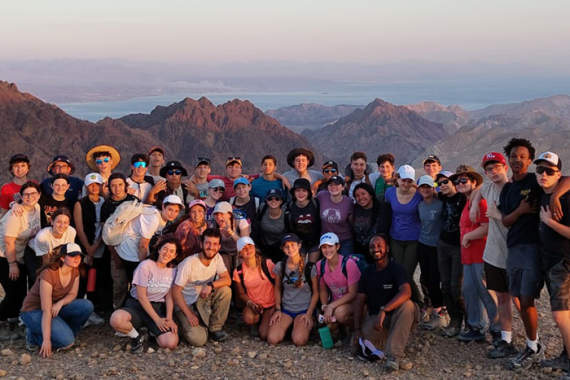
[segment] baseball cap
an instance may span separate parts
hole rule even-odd
[[[29,159],[27,155],[21,154],[14,154],[10,159],[10,165],[17,162],[24,162],[29,163]]]
[[[172,204],[176,204],[182,206],[180,207],[184,207],[184,204],[180,198],[176,195],[172,194],[165,197],[163,201],[163,204],[168,204],[166,203]]]
[[[196,199],[189,203],[188,211],[189,210],[193,207],[193,206],[198,205],[202,206],[205,210],[207,210],[207,206],[205,202],[203,200],[199,199]]]
[[[220,213],[232,213],[233,211],[233,209],[230,203],[226,202],[220,202],[216,204],[214,209],[213,214]]]
[[[237,249],[239,253],[246,245],[252,245],[256,246],[255,245],[254,241],[249,237],[247,236],[245,237],[241,237],[237,242]]]
[[[202,164],[204,164],[211,165],[211,161],[209,158],[201,157],[197,157],[194,163],[194,167],[196,167]]]
[[[163,148],[159,146],[155,146],[150,148],[148,155],[149,157],[152,153],[156,152],[160,152],[163,156],[165,156],[165,152]]]
[[[228,157],[226,161],[226,166],[227,166],[233,163],[237,163],[241,166],[243,166],[242,164],[241,157],[237,156],[231,156],[233,157]]]
[[[208,188],[214,188],[221,187],[225,189],[225,184],[223,180],[219,179],[212,179],[208,184]]]
[[[492,162],[497,162],[503,164],[503,165],[507,165],[506,159],[505,158],[501,153],[497,152],[488,152],[483,156],[481,164],[481,167],[484,167],[487,163]]]
[[[281,190],[274,188],[268,190],[265,198],[274,197],[279,197],[281,200],[282,198],[282,194]]]
[[[282,238],[281,245],[283,245],[287,242],[297,242],[297,243],[301,242],[301,241],[297,235],[292,233],[291,234],[287,234]]]
[[[236,179],[233,184],[233,188],[234,188],[239,184],[250,185],[249,181],[245,178],[244,177],[240,177]]]
[[[404,165],[400,166],[397,172],[399,175],[401,179],[408,179],[415,180],[415,170],[412,166],[408,165]]]
[[[338,184],[343,185],[345,184],[344,178],[340,176],[334,175],[332,176],[331,176],[327,183],[327,185],[328,185],[333,182]]]
[[[424,175],[420,177],[418,183],[418,187],[424,185],[428,185],[432,187],[435,187],[435,183],[432,177],[428,175]]]
[[[323,170],[327,168],[331,167],[337,170],[338,173],[338,169],[339,171],[338,165],[335,161],[329,160],[330,161],[326,161],[322,166],[322,168]]]
[[[453,172],[449,171],[442,171],[436,175],[436,180],[440,181],[439,180],[440,177],[448,178],[454,174]]]
[[[60,250],[60,255],[63,256],[67,256],[74,257],[80,255],[84,255],[79,245],[75,243],[68,243],[64,245],[63,245]]]
[[[552,166],[554,166],[561,170],[562,168],[562,163],[558,155],[552,152],[543,152],[534,162],[534,164],[537,164],[541,162],[546,162]]]
[[[104,182],[102,176],[98,173],[91,173],[85,176],[84,182],[86,187],[94,183],[103,184]]]
[[[320,241],[319,248],[323,245],[334,245],[339,244],[339,239],[337,235],[335,233],[329,232],[321,236]]]
[[[424,165],[428,162],[436,162],[440,164],[441,166],[441,162],[440,159],[435,155],[431,154],[429,155],[423,159],[422,164]]]

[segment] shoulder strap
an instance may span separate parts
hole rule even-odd
[[[324,277],[325,271],[326,262],[326,258],[323,258],[320,262],[320,278]]]
[[[260,203],[260,199],[258,197],[254,197],[255,201],[255,212],[257,213],[259,209]]]
[[[341,269],[344,276],[348,279],[348,277],[346,265],[349,258],[348,256],[343,256],[343,258],[341,264]]]
[[[230,202],[229,202],[233,207],[235,204],[236,196],[234,196],[230,198]]]
[[[262,271],[264,274],[272,284],[275,284],[275,280],[274,279],[271,275],[268,268],[266,259],[262,259],[261,263],[261,267]]]
[[[284,280],[286,276],[286,272],[287,258],[286,258],[281,261],[282,266],[281,267],[281,273],[282,281]]]

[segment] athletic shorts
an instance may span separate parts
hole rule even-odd
[[[308,310],[304,310],[299,312],[293,312],[283,309],[282,308],[282,313],[283,313],[293,318],[294,319],[299,315],[305,314],[307,311]]]
[[[144,309],[138,300],[129,297],[125,303],[125,307],[121,309],[127,312],[131,315],[131,323],[135,329],[139,330],[141,327],[146,326],[151,334],[156,337],[170,331],[162,332],[153,320]],[[159,302],[151,302],[151,304],[156,313],[162,318],[166,316],[165,309],[165,303]]]
[[[509,291],[511,295],[515,297],[528,296],[538,299],[544,283],[544,276],[539,257],[539,248],[537,244],[521,244],[509,248],[507,262],[507,274],[509,282]],[[529,258],[527,261],[525,258]]]
[[[550,296],[551,310],[554,311],[566,311],[570,310],[570,264],[563,261],[561,261],[549,269],[545,274],[547,288]]]
[[[500,268],[486,262],[485,261],[484,267],[487,289],[497,292],[502,293],[509,293],[509,285],[507,273],[506,269]]]

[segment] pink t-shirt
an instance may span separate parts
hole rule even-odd
[[[320,277],[321,271],[321,261],[317,262],[317,273],[320,278],[319,281],[319,286],[326,286],[332,295],[332,301],[336,301],[348,293],[349,286],[359,282],[361,275],[360,271],[354,260],[348,259],[346,263],[346,270],[348,278],[342,273],[342,263],[343,255],[338,255],[338,263],[335,269],[331,274],[329,265],[325,265],[325,271],[324,276]]]
[[[265,308],[271,307],[275,304],[274,291],[274,286],[261,270],[261,268],[257,268],[254,270],[250,269],[245,263],[242,263],[243,274],[244,282],[247,294],[253,302]],[[274,279],[275,275],[273,272],[275,265],[271,260],[266,260],[269,272]],[[236,282],[241,282],[236,268],[233,273],[233,280]]]
[[[130,293],[133,298],[138,299],[136,288],[138,286],[147,288],[147,297],[150,302],[165,302],[165,298],[172,286],[176,275],[176,268],[159,268],[155,261],[148,259],[141,262],[136,269],[134,273],[132,282],[133,286]]]

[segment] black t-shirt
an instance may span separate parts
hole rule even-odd
[[[466,199],[464,195],[460,193],[456,193],[452,197],[448,197],[440,193],[439,192],[439,197],[443,202],[443,208],[442,217],[443,221],[442,230],[440,237],[441,240],[448,244],[459,246],[461,245],[460,238],[460,220],[461,214],[466,203]]]
[[[378,314],[380,307],[385,305],[393,299],[399,291],[399,287],[404,284],[410,284],[405,270],[400,264],[390,261],[386,267],[382,270],[378,271],[375,265],[370,265],[362,274],[359,282],[358,293],[366,294],[367,298],[367,304],[370,315]]]
[[[318,244],[320,237],[321,227],[319,213],[318,204],[316,199],[311,199],[305,207],[301,209],[293,200],[288,204],[289,212],[289,226],[287,226],[288,230],[298,235],[302,241],[304,246],[309,247]]]
[[[524,198],[528,195],[530,203],[534,200],[540,200],[545,191],[538,184],[535,173],[528,173],[523,180],[506,183],[501,191],[499,209],[503,215],[509,215],[517,209]],[[524,214],[510,227],[507,237],[507,246],[510,247],[520,244],[538,244],[538,236],[539,214],[534,214]]]
[[[68,209],[73,217],[73,210],[75,201],[66,198],[62,201],[59,201],[53,198],[53,196],[42,193],[39,203],[41,210],[41,224],[42,228],[52,226],[53,219],[52,218],[54,213],[59,209],[64,207]],[[69,224],[73,225],[73,220],[71,220]]]
[[[234,197],[230,202],[234,209],[242,211],[246,215],[244,215],[250,225],[252,225],[256,222],[257,210],[256,204],[259,205],[260,203],[259,198],[254,197],[250,197],[250,201],[245,204],[240,206],[236,205],[237,197]]]
[[[542,222],[539,222],[539,237],[541,258],[544,270],[548,270],[553,266],[563,260],[570,263],[570,239],[564,237]],[[562,207],[563,215],[562,219],[558,222],[566,226],[570,226],[570,191],[560,197],[560,202]],[[541,208],[550,205],[551,194],[543,194],[540,201]]]

